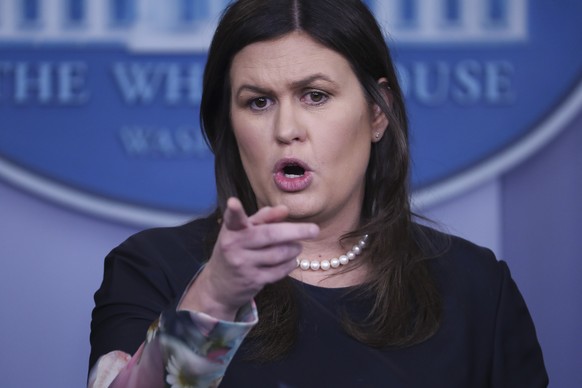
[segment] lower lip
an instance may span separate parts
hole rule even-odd
[[[281,172],[274,173],[274,181],[277,187],[281,190],[287,192],[296,192],[301,191],[309,187],[311,183],[313,178],[310,172],[306,171],[302,176],[296,177],[288,177]]]

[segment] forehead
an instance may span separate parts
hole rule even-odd
[[[339,53],[319,43],[304,33],[294,32],[277,39],[253,43],[247,46],[235,55],[230,70],[231,82],[235,88],[237,83],[248,82],[259,83],[280,82],[292,82],[315,73],[322,73],[333,80],[340,80],[348,76],[355,77],[348,61]]]

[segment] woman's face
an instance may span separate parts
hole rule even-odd
[[[252,43],[235,55],[230,71],[231,89],[231,120],[243,165],[260,207],[284,204],[290,209],[290,218],[322,223],[339,221],[347,230],[355,226],[359,220],[364,191],[365,173],[370,156],[371,144],[382,136],[387,124],[385,116],[367,102],[360,84],[346,59],[336,52],[318,43],[305,34],[294,32],[276,40]]]

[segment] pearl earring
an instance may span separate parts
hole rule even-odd
[[[378,132],[377,131],[375,135],[376,139],[380,139],[380,133]]]

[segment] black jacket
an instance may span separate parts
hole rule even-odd
[[[365,309],[368,301],[347,301],[343,289],[327,289],[295,282],[306,297],[300,302],[301,310],[298,343],[284,360],[260,364],[246,361],[239,356],[245,342],[228,368],[221,387],[509,387],[546,387],[548,382],[541,351],[530,315],[505,263],[496,260],[492,252],[457,237],[451,237],[447,252],[429,262],[441,293],[443,308],[442,325],[435,335],[421,344],[406,348],[375,349],[357,342],[341,329],[338,315],[341,307],[358,314],[358,310]],[[175,306],[191,278],[209,256],[210,248],[205,240],[217,227],[216,221],[209,218],[194,221],[180,227],[151,229],[134,235],[111,252],[106,259],[103,283],[96,293],[91,328],[91,348],[90,367],[102,355],[115,349],[133,354],[144,340],[148,326],[165,310]]]

